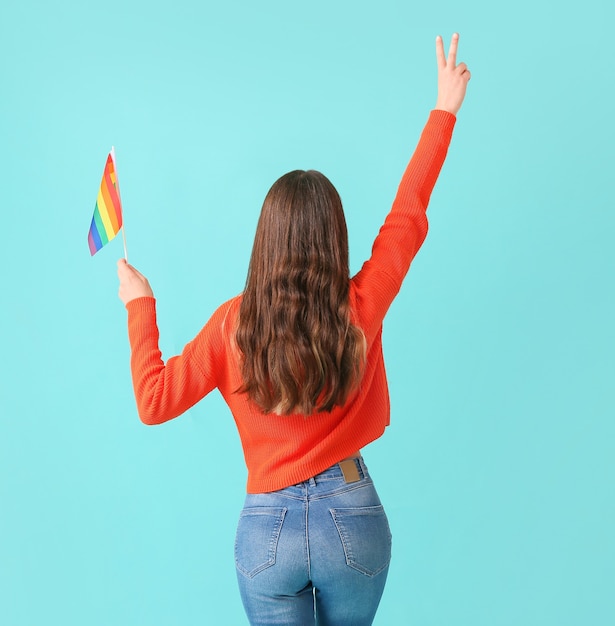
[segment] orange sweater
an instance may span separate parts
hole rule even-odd
[[[383,319],[427,233],[426,207],[447,152],[456,118],[448,112],[433,110],[430,115],[414,154],[405,172],[393,205],[374,243],[371,257],[350,281],[350,298],[353,320],[365,333],[368,347],[366,369],[359,389],[344,406],[327,413],[284,416],[263,413],[243,394],[235,393],[242,383],[236,349],[232,341],[241,296],[237,296],[219,307],[195,338],[187,344],[181,354],[170,358],[165,365],[161,356],[154,298],[138,298],[127,303],[129,338],[132,350],[131,367],[138,410],[141,420],[147,424],[160,424],[181,414],[217,387],[230,408],[238,429],[248,470],[247,492],[252,493],[273,491],[308,479],[381,436],[389,422],[390,409],[381,338]]]

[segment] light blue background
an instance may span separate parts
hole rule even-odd
[[[167,426],[146,429],[137,418],[129,375],[125,312],[117,296],[116,261],[123,253],[120,237],[90,259],[86,239],[106,153],[116,145],[130,260],[149,277],[157,296],[165,358],[182,349],[219,303],[242,290],[259,207],[271,182],[291,168],[320,168],[337,185],[347,210],[353,272],[364,261],[435,98],[434,35],[461,32],[460,55],[474,73],[445,167],[432,198],[429,237],[385,323],[385,348],[392,400],[392,427],[364,453],[389,512],[394,539],[394,559],[377,626],[579,626],[615,624],[614,381],[614,162],[612,4],[604,0],[554,3],[540,0],[411,3],[407,1],[224,2],[50,2],[5,2],[0,11],[2,245],[0,420],[0,623],[9,626],[173,626],[246,624],[236,588],[232,549],[247,474],[230,414],[216,393]]]

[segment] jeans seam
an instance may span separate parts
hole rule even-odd
[[[305,526],[305,538],[306,556],[307,570],[308,580],[311,580],[311,564],[310,553],[309,534],[309,530],[308,526],[309,522],[309,501],[307,496],[304,501],[305,521],[304,528]]]

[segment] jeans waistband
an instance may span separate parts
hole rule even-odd
[[[309,482],[323,482],[329,480],[338,480],[341,478],[347,483],[357,482],[362,479],[368,477],[368,473],[367,468],[362,457],[344,459],[337,463],[310,479]]]

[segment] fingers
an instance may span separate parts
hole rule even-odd
[[[459,37],[459,33],[454,33],[451,39],[449,50],[447,63],[455,67],[456,63],[457,52]]]
[[[442,37],[439,34],[436,38],[436,55],[438,67],[442,69],[448,66],[452,69],[456,68],[456,63],[459,35],[458,33],[454,33],[452,36],[449,48],[448,57],[445,56],[444,45]]]
[[[437,64],[440,69],[446,67],[446,61],[443,40],[439,34],[436,38],[436,52]]]
[[[455,69],[456,72],[462,77],[468,81],[470,80],[471,76],[471,74],[468,68],[466,63],[462,62]]]
[[[131,265],[123,258],[122,258],[117,261],[118,271],[129,272],[131,272],[139,276],[142,276],[135,267]]]
[[[118,260],[117,264],[117,268],[118,274],[120,277],[126,274],[126,273],[128,269],[128,265],[125,259],[121,258],[123,259]]]
[[[135,271],[133,267],[127,263],[125,259],[120,259],[117,264],[117,268],[118,276],[122,279],[127,279],[132,273],[133,275]]]
[[[462,62],[456,68],[456,72],[463,75],[464,73],[469,71],[467,67],[466,63]]]

